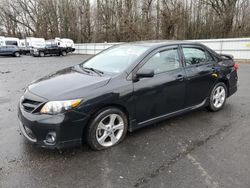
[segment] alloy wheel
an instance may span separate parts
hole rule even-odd
[[[223,86],[219,86],[214,90],[213,97],[213,104],[215,108],[219,108],[224,104],[226,97],[226,92],[224,87]]]
[[[104,147],[109,147],[115,145],[121,138],[123,134],[124,128],[124,121],[122,117],[118,114],[110,114],[106,116],[99,122],[99,123],[96,130],[96,138],[99,144]]]

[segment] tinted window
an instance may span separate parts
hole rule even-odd
[[[17,49],[19,47],[11,45],[10,46],[6,46],[6,48],[11,49]]]
[[[17,47],[17,44],[18,46],[17,41],[5,41],[6,45],[16,45]]]
[[[120,73],[125,70],[146,51],[150,47],[132,45],[126,44],[128,45],[119,45],[104,51],[90,59],[83,64],[83,68],[84,67],[92,68],[100,70],[104,72],[113,73]]]
[[[183,51],[186,63],[187,66],[196,64],[205,63],[209,61],[213,61],[213,59],[205,50],[198,48],[187,47],[183,47]]]
[[[142,67],[142,69],[153,69],[155,73],[155,74],[164,72],[176,69],[180,67],[180,63],[179,59],[178,50],[176,49],[170,49],[168,50],[167,50],[160,52],[157,53],[148,60]]]

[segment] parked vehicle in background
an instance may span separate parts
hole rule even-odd
[[[3,56],[9,56],[20,57],[22,53],[18,46],[14,45],[6,45],[4,46],[0,46],[0,55]]]
[[[27,47],[32,48],[44,48],[46,45],[45,39],[43,38],[39,38],[29,37],[27,38],[26,39]]]
[[[4,38],[6,38],[4,36],[0,36],[0,46],[5,46],[6,45],[5,42]]]
[[[31,49],[31,54],[34,56],[39,57],[43,57],[47,55],[56,55],[61,56],[59,55],[66,56],[67,54],[67,49],[66,47],[62,47],[58,46],[58,43],[54,40],[47,40],[45,43],[47,44],[43,47],[40,47]]]
[[[67,53],[73,52],[75,51],[75,47],[74,42],[72,39],[65,38],[59,39],[61,38],[55,38],[55,42],[56,41],[58,46],[62,47],[66,47],[67,49]]]
[[[20,48],[23,52],[25,54],[31,53],[29,52],[34,48],[45,48],[46,42],[45,44],[45,39],[43,38],[28,37],[25,39],[21,39],[20,42]]]
[[[20,45],[20,39],[19,38],[11,37],[6,37],[4,38],[5,42],[5,45],[14,45],[19,47]]]
[[[26,54],[30,53],[30,50],[26,47],[26,43],[25,39],[20,39],[20,46],[19,47],[22,52],[22,54],[26,55]]]
[[[0,46],[10,45],[14,45],[19,47],[20,45],[20,39],[18,38],[12,37],[8,37],[0,36]]]

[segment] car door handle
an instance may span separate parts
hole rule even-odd
[[[184,76],[182,75],[178,75],[176,78],[176,80],[181,81],[185,80],[184,79]]]
[[[216,68],[215,67],[212,67],[205,69],[201,71],[200,70],[200,74],[204,74],[211,73],[212,72],[213,74],[216,70]]]

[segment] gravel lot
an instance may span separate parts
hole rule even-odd
[[[117,146],[105,151],[97,152],[92,151],[86,146],[66,150],[62,152],[54,151],[38,148],[28,143],[18,131],[17,104],[19,99],[28,83],[49,73],[74,64],[80,63],[86,56],[73,55],[65,57],[53,57],[37,58],[26,56],[20,58],[0,57],[0,187],[99,187],[157,187],[213,188],[219,187],[240,188],[250,188],[250,182],[250,78],[250,64],[239,64],[239,74],[240,86],[238,92],[228,100],[224,109],[217,113],[211,113],[203,109],[189,113],[183,116],[174,118],[168,120],[128,134],[124,142]]]

